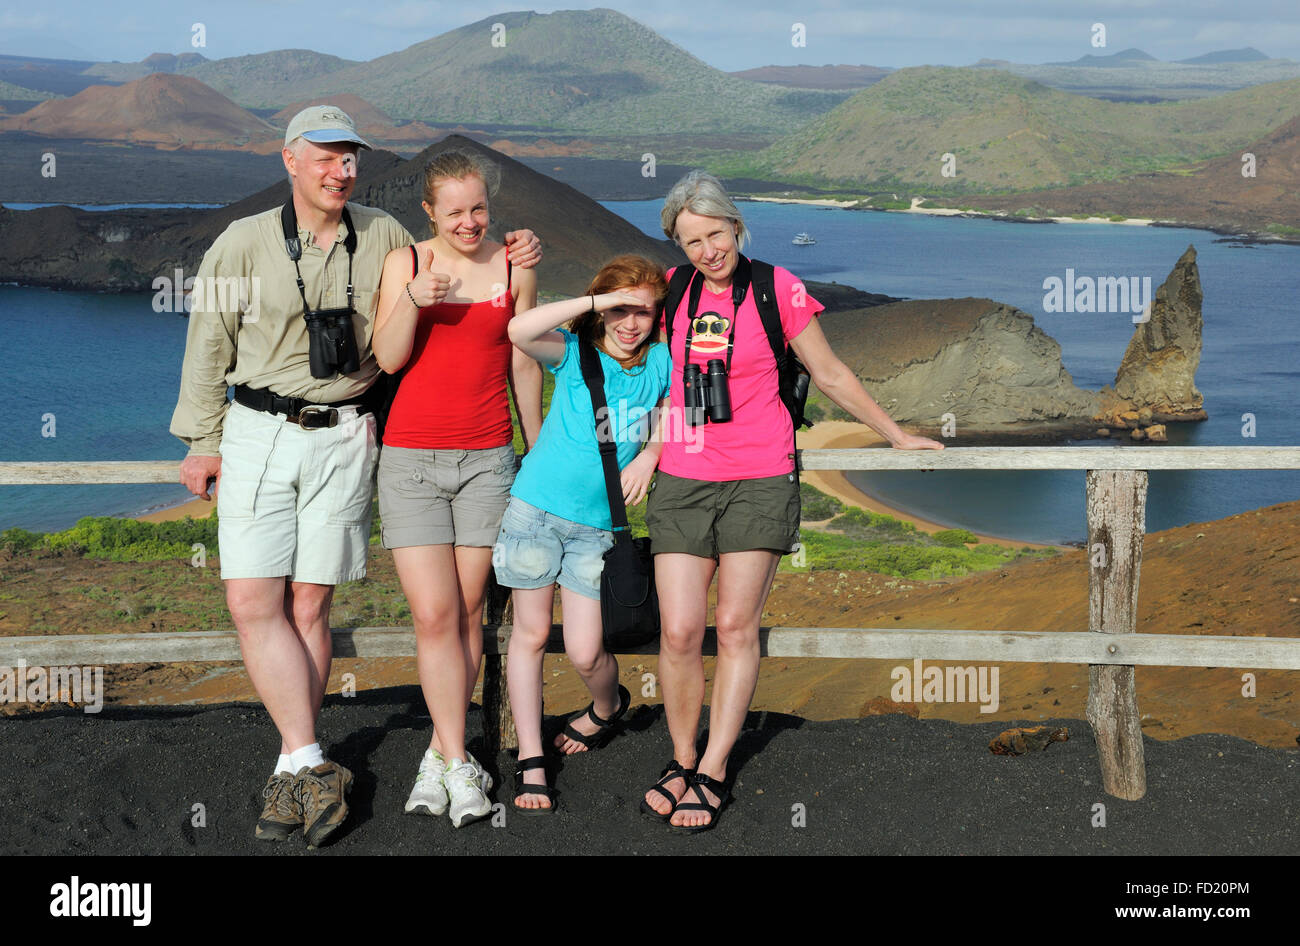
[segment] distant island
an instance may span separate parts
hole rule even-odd
[[[1209,50],[1168,63],[1139,48],[1091,50],[1072,60],[1036,64],[984,58],[969,66],[771,65],[724,73],[619,11],[500,12],[364,62],[300,48],[215,59],[194,51],[154,53],[135,63],[0,57],[0,201],[234,200],[277,177],[275,159],[289,115],[307,103],[334,102],[349,110],[374,144],[409,158],[448,132],[460,134],[545,170],[548,157],[584,162],[571,180],[597,199],[640,197],[655,165],[704,166],[724,177],[735,193],[884,200],[1036,216],[1088,214],[1137,217],[1264,238],[1300,236],[1300,164],[1295,159],[1295,122],[1300,119],[1300,63],[1251,48]],[[79,183],[25,173],[51,147],[77,163]],[[530,77],[523,85],[500,80],[514,73]],[[171,178],[191,189],[164,192]],[[494,30],[509,43],[488,42]]]

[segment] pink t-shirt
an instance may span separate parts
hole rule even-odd
[[[734,349],[728,378],[733,420],[688,428],[684,425],[682,376],[688,323],[689,293],[684,294],[674,319],[670,350],[672,365],[670,388],[671,410],[659,469],[674,476],[716,482],[779,476],[794,470],[792,420],[779,395],[776,365],[751,289],[734,318],[730,288],[718,295],[704,286],[696,313],[697,329],[692,336],[690,361],[705,370],[709,359],[726,359],[726,339],[734,332]],[[810,296],[791,272],[774,266],[778,308],[786,341],[796,337],[824,307]],[[699,331],[701,320],[708,332]]]

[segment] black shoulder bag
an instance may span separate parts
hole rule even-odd
[[[603,438],[600,419],[609,415],[603,387],[604,375],[597,350],[589,340],[579,340],[581,371],[592,401],[597,441],[600,452],[615,543],[604,555],[604,566],[600,582],[602,623],[606,648],[611,651],[640,647],[656,639],[660,632],[659,606],[654,580],[653,558],[648,537],[631,538],[617,460],[617,449],[611,424],[606,423]]]

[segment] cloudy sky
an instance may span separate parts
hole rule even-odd
[[[392,52],[497,12],[612,7],[642,22],[712,66],[731,71],[769,64],[967,65],[983,57],[1033,63],[1075,59],[1084,54],[1138,47],[1163,60],[1180,59],[1219,49],[1253,46],[1272,56],[1300,59],[1300,4],[1295,0],[886,0],[752,0],[742,3],[713,0],[657,0],[637,2],[567,3],[534,7],[505,0],[472,3],[443,0],[219,0],[129,0],[105,3],[101,0],[0,0],[0,53],[134,62],[151,53],[191,51],[192,24],[205,25],[207,47],[197,50],[212,59],[286,48],[308,48],[360,61]],[[1092,48],[1092,24],[1105,24],[1107,48]],[[805,24],[806,45],[797,49],[791,42],[795,23]]]

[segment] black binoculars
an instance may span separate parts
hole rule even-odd
[[[726,365],[722,359],[710,359],[707,364],[706,372],[702,372],[698,365],[688,363],[684,369],[684,411],[686,424],[693,427],[703,425],[707,420],[716,423],[732,421],[732,409],[729,391]]]
[[[309,350],[310,370],[313,378],[327,378],[337,373],[347,374],[358,371],[360,366],[359,356],[352,324],[353,308],[347,307],[309,311],[304,313],[310,346]]]

